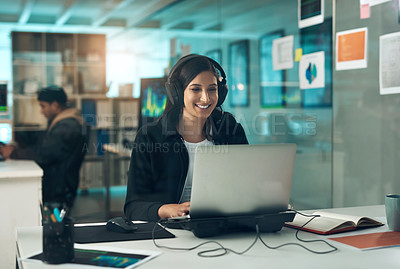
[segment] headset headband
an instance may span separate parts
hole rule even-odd
[[[226,75],[222,67],[214,60],[206,56],[196,54],[192,54],[185,56],[178,60],[178,61],[171,70],[166,83],[165,84],[166,89],[168,98],[173,105],[179,104],[183,103],[183,98],[180,87],[177,82],[177,79],[173,78],[175,71],[192,59],[197,58],[202,58],[208,60],[212,64],[215,69],[217,69],[220,75],[217,80],[218,82],[218,98],[217,107],[220,107],[224,101],[228,92],[228,88],[226,84]]]
[[[194,54],[190,54],[186,56],[185,56],[178,60],[178,61],[173,67],[170,71],[168,78],[167,83],[170,83],[172,78],[175,71],[178,67],[182,66],[190,60],[195,58],[200,57],[208,59],[219,72],[222,78],[222,81],[218,81],[224,84],[226,84],[226,75],[223,69],[220,64],[211,58],[203,55]]]

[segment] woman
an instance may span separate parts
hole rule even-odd
[[[233,144],[249,144],[241,124],[237,123],[231,114],[222,111],[221,106],[227,94],[226,77],[222,67],[215,61],[205,56],[191,54],[181,58],[171,71],[166,86],[168,98],[165,111],[158,121],[142,127],[137,133],[133,147],[128,177],[127,195],[124,210],[126,217],[133,220],[157,221],[161,219],[186,215],[190,209],[190,196],[194,153],[197,146],[202,145]],[[222,73],[222,81],[218,72]]]

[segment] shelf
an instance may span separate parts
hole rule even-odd
[[[13,119],[7,118],[0,118],[0,123],[12,124],[13,121],[11,120]]]
[[[88,155],[85,155],[84,161],[90,161],[88,162],[93,161],[91,162],[96,161],[102,161],[104,160],[104,156],[92,155],[86,154]]]
[[[62,66],[62,67],[66,66],[70,66],[75,67],[76,65],[76,63],[72,62],[48,62],[48,61],[43,64],[46,66],[52,66],[50,67],[57,66]]]
[[[35,92],[39,89],[51,85],[58,85],[64,87],[69,95],[73,94],[86,93],[90,94],[105,93],[106,89],[105,81],[106,77],[106,39],[104,34],[77,34],[55,33],[44,33],[12,32],[12,49],[13,77],[15,93],[27,93],[24,89],[34,89],[30,92]]]
[[[78,96],[83,100],[100,100],[105,99],[109,100],[112,98],[107,97],[106,94],[102,93],[91,93],[93,94],[86,93],[82,93],[84,94],[74,95],[72,96]]]
[[[37,97],[36,93],[35,95],[19,94],[15,93],[17,94],[13,94],[13,99],[16,100],[30,100],[35,99],[35,101]]]
[[[20,61],[16,61],[18,62],[13,62],[13,66],[18,66],[18,67],[22,66],[27,67],[33,67],[35,68],[39,66],[40,67],[42,67],[47,66],[45,64],[36,62],[31,62],[25,61],[27,62]]]
[[[19,140],[27,144],[32,145],[39,143],[42,132],[46,132],[47,120],[41,113],[37,100],[37,90],[50,85],[62,86],[68,95],[68,105],[79,109],[90,128],[89,142],[86,146],[87,153],[81,171],[81,183],[85,186],[102,186],[104,174],[102,169],[104,158],[101,145],[112,143],[122,143],[123,139],[133,140],[136,133],[139,110],[139,99],[131,97],[110,98],[106,96],[107,87],[106,82],[106,36],[102,34],[31,33],[24,32],[12,32],[12,58],[13,72],[14,130]],[[110,178],[116,178],[118,185],[126,181],[126,164],[115,163],[115,174]]]
[[[34,132],[39,131],[45,131],[46,129],[46,127],[44,126],[30,126],[32,127],[26,126],[14,126],[14,131],[17,132],[34,131]]]
[[[140,98],[135,98],[130,96],[128,97],[112,97],[110,98],[116,101],[122,102],[127,101],[138,101],[139,103]]]

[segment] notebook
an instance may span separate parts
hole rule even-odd
[[[274,227],[272,230],[281,229],[284,222],[281,223],[281,219],[293,219],[294,214],[282,214],[288,209],[296,152],[296,144],[265,144],[263,145],[229,145],[199,146],[195,153],[191,199],[190,216],[184,217],[189,219],[174,218],[168,219],[169,224],[175,223],[186,224],[182,227],[192,230],[199,229],[198,224],[207,225],[208,229],[212,228],[210,221],[219,227],[228,226],[234,220],[247,221],[250,226],[261,218],[265,221],[265,216],[274,216],[279,219],[278,228]]]

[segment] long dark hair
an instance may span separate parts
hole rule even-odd
[[[178,122],[183,112],[184,103],[183,100],[184,92],[186,88],[193,79],[202,72],[209,71],[213,73],[215,77],[219,80],[219,73],[212,62],[206,57],[199,55],[199,57],[194,57],[188,60],[182,64],[181,63],[187,56],[183,57],[176,63],[177,67],[170,76],[170,80],[178,84],[178,89],[182,91],[180,92],[181,96],[179,104],[172,104],[171,100],[167,99],[166,107],[161,117],[167,115],[170,111],[174,110],[173,116],[174,114],[176,117],[175,121]],[[213,140],[210,134],[211,124],[208,118],[205,125],[205,133],[208,140]]]

